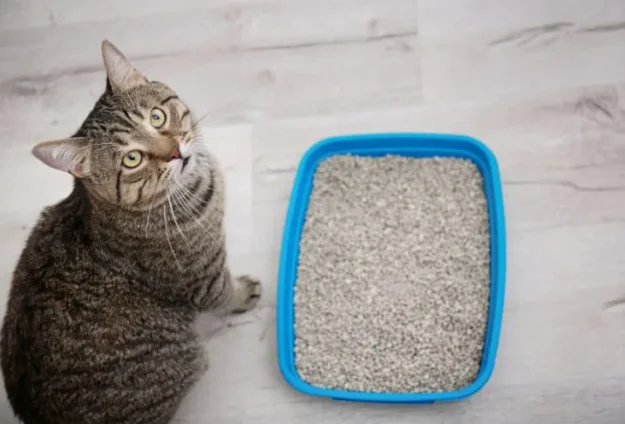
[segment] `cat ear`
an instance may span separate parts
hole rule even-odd
[[[79,137],[43,142],[35,146],[32,151],[33,155],[47,165],[53,168],[61,171],[68,172],[78,178],[83,178],[87,176],[88,172],[88,153],[85,144],[86,139]]]
[[[102,54],[105,67],[107,74],[107,89],[110,89],[114,93],[120,93],[140,85],[145,84],[147,80],[110,41],[104,40],[102,44]]]

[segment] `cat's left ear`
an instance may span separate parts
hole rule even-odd
[[[88,176],[89,172],[89,154],[86,139],[79,137],[43,142],[35,146],[32,151],[33,155],[47,165],[53,168],[64,172],[68,172],[78,178],[84,178]]]
[[[107,87],[111,89],[113,93],[118,94],[140,85],[146,84],[147,80],[129,61],[110,41],[104,40],[102,44],[102,54],[107,76]]]

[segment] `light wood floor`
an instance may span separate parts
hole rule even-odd
[[[233,269],[262,276],[266,291],[259,310],[232,320],[199,323],[211,354],[212,368],[183,404],[176,423],[321,423],[620,424],[625,422],[625,2],[621,0],[172,0],[87,2],[77,0],[0,0],[0,178],[3,188],[0,210],[0,311],[3,315],[10,276],[27,234],[43,206],[57,201],[69,191],[70,179],[39,164],[28,152],[36,142],[72,134],[105,86],[99,50],[103,37],[113,40],[151,79],[160,79],[175,88],[199,114],[209,113],[202,126],[209,144],[222,158],[229,182],[227,231]],[[304,397],[288,388],[277,370],[274,327],[276,274],[283,219],[296,164],[307,146],[328,135],[376,131],[464,132],[484,140],[496,152],[502,171],[508,225],[509,263],[505,317],[497,366],[492,380],[482,392],[467,402],[422,407],[347,404]],[[15,423],[3,392],[0,398],[0,423]]]

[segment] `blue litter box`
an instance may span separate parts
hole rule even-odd
[[[468,136],[436,134],[402,134],[378,134],[343,136],[326,139],[312,146],[304,155],[297,170],[285,224],[280,261],[277,300],[277,342],[279,366],[286,381],[295,389],[305,394],[349,401],[385,403],[426,403],[461,400],[474,394],[482,388],[490,378],[494,368],[502,320],[505,284],[506,256],[506,245],[503,201],[500,178],[497,162],[492,152],[481,142]],[[471,160],[477,166],[483,177],[489,215],[490,235],[490,304],[481,366],[477,378],[468,386],[457,391],[438,393],[377,393],[327,389],[314,386],[304,381],[299,375],[295,366],[294,299],[294,287],[296,283],[300,238],[305,219],[315,171],[319,163],[331,156],[347,154],[361,156],[377,156],[394,155],[414,157],[453,157]]]

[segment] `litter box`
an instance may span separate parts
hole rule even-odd
[[[505,287],[506,247],[503,199],[498,165],[492,152],[481,142],[468,136],[456,135],[413,133],[376,134],[341,136],[326,139],[312,146],[304,155],[297,170],[285,224],[280,260],[277,299],[277,344],[279,367],[284,378],[293,388],[307,395],[331,398],[337,400],[380,403],[427,403],[462,400],[478,392],[488,381],[494,368],[502,319]],[[452,157],[471,160],[482,174],[489,218],[490,242],[490,295],[488,316],[481,365],[476,379],[469,385],[457,391],[429,393],[378,393],[328,389],[311,385],[300,377],[295,365],[294,288],[296,283],[300,240],[317,165],[332,155],[347,155],[376,157],[390,155],[414,157]]]

